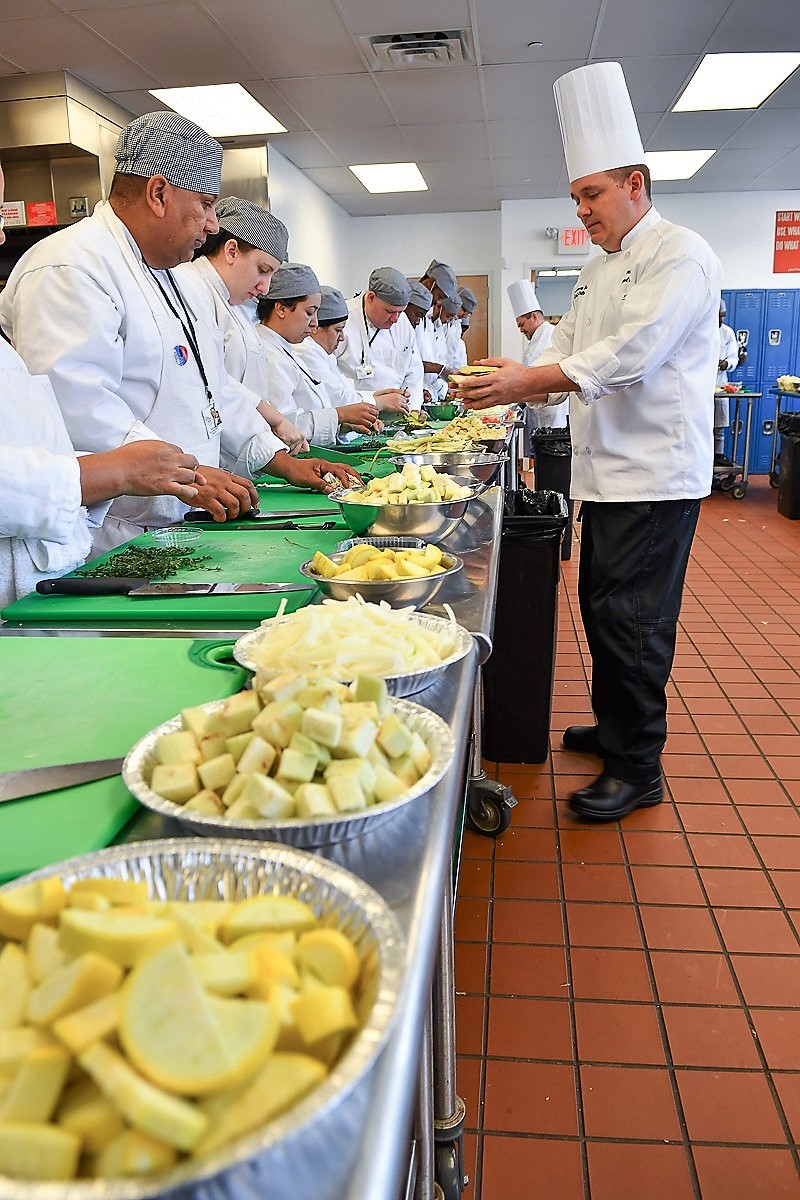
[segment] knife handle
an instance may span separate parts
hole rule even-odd
[[[58,594],[92,596],[127,594],[135,588],[146,585],[150,580],[130,577],[83,577],[74,576],[40,580],[35,587],[38,594],[47,595]]]

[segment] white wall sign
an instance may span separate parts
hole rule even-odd
[[[21,200],[18,201],[6,200],[0,206],[5,227],[13,227],[24,226],[26,223],[26,211],[25,202]]]

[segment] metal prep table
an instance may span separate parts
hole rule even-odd
[[[407,1194],[425,1200],[439,1193],[432,1176],[438,1162],[446,1200],[457,1197],[461,1189],[457,1148],[464,1110],[455,1093],[455,1050],[452,915],[453,884],[451,866],[454,830],[464,793],[479,663],[491,652],[503,493],[501,488],[491,488],[475,503],[448,542],[448,547],[465,558],[464,578],[439,594],[438,602],[450,604],[458,620],[475,635],[475,653],[444,671],[435,684],[414,698],[449,721],[457,747],[464,748],[451,771],[429,794],[368,835],[323,850],[325,856],[351,870],[381,893],[395,912],[407,938],[406,975],[392,1035],[373,1072],[371,1100],[360,1137],[353,1140],[351,1161],[320,1162],[313,1192],[294,1191],[294,1200],[395,1200]],[[157,627],[140,622],[116,622],[103,627],[41,628],[0,625],[0,636],[232,637],[242,630],[203,628],[196,623]],[[121,841],[184,835],[182,825],[142,811],[124,831]],[[440,1133],[435,1147],[431,1120]],[[419,1110],[429,1119],[418,1120]]]
[[[713,486],[730,493],[733,498],[742,499],[746,495],[749,484],[749,463],[752,423],[753,401],[761,397],[761,392],[736,392],[729,395],[735,402],[733,419],[731,423],[733,434],[730,466],[715,465],[713,471]],[[746,410],[743,423],[741,416],[741,401],[746,401]],[[740,438],[743,432],[741,458],[739,454]]]

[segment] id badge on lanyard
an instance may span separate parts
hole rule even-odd
[[[202,411],[202,416],[208,439],[214,438],[222,424],[222,419],[213,399]]]

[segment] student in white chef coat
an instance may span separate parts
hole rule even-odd
[[[0,608],[33,589],[40,579],[64,574],[83,563],[91,549],[91,527],[102,521],[111,498],[123,494],[171,494],[187,503],[194,502],[197,460],[176,447],[160,441],[138,441],[102,454],[76,455],[48,380],[30,375],[20,356],[0,337],[0,564]],[[4,178],[0,167],[0,204],[3,198]],[[6,241],[0,213],[0,246]]]
[[[457,281],[455,273],[449,265],[435,259],[429,264],[419,283],[430,291],[433,299],[431,308],[423,320],[415,326],[416,346],[423,365],[424,375],[424,387],[434,401],[442,400],[447,391],[446,375],[448,370],[446,340],[443,334],[441,318],[442,304],[446,296],[455,294],[457,290]]]
[[[604,61],[574,71],[556,80],[555,93],[573,200],[593,243],[605,252],[586,263],[574,288],[571,307],[554,331],[552,345],[531,368],[503,359],[487,360],[501,369],[460,389],[465,402],[475,408],[510,402],[558,402],[569,392],[573,451],[571,495],[582,503],[581,553],[578,590],[583,621],[592,658],[592,700],[597,724],[565,730],[564,747],[602,757],[601,776],[569,798],[574,813],[591,820],[613,820],[662,800],[660,757],[666,738],[666,686],[672,663],[684,579],[701,500],[710,490],[713,445],[710,397],[718,362],[717,322],[721,276],[721,264],[702,237],[664,220],[652,205],[643,148],[620,65]]]
[[[728,371],[735,369],[739,361],[739,348],[735,331],[723,322],[727,312],[727,304],[721,298],[719,312],[719,355],[717,376],[715,385],[717,389],[722,388],[728,381]],[[725,467],[734,465],[724,453],[725,430],[730,426],[730,399],[728,395],[714,395],[714,465]]]
[[[144,437],[178,444],[202,463],[204,483],[194,501],[218,520],[235,517],[257,504],[257,493],[249,480],[218,469],[220,447],[248,478],[268,465],[271,473],[328,491],[323,475],[334,467],[319,460],[295,461],[258,412],[252,394],[225,373],[221,334],[193,312],[170,269],[187,260],[218,227],[214,205],[219,186],[223,149],[199,127],[170,111],[141,116],[122,131],[116,151],[116,169],[109,200],[97,206],[92,216],[46,238],[29,250],[14,268],[0,300],[0,323],[31,372],[48,375],[74,446],[99,452]],[[97,552],[118,545],[147,527],[169,524],[181,518],[186,508],[176,497],[143,499],[126,496],[114,501],[94,547]]]
[[[334,445],[340,425],[365,434],[375,429],[378,419],[378,410],[372,398],[361,397],[339,408],[334,405],[321,376],[309,369],[297,354],[297,349],[317,327],[317,316],[321,301],[321,286],[313,270],[305,264],[287,263],[275,273],[269,294],[258,301],[259,328],[266,354],[266,393],[275,407],[297,426],[308,440],[318,446]]]
[[[208,236],[192,262],[179,265],[174,271],[181,284],[187,287],[199,305],[206,299],[209,312],[224,337],[224,361],[227,372],[261,399],[257,408],[275,434],[295,453],[308,449],[304,435],[266,400],[266,352],[246,302],[267,294],[273,274],[287,257],[288,233],[286,226],[264,208],[239,197],[224,197],[215,206],[220,231]],[[199,286],[200,295],[193,291]]]
[[[367,290],[348,301],[349,318],[344,339],[335,352],[340,368],[353,382],[356,388],[365,398],[385,389],[394,393],[383,401],[380,411],[404,411],[422,408],[423,368],[417,351],[413,329],[404,312],[410,295],[410,284],[404,275],[393,267],[378,267],[370,274]]]
[[[508,285],[507,291],[518,329],[526,339],[522,360],[524,366],[532,366],[552,343],[554,327],[545,320],[533,283],[523,278]],[[529,456],[532,452],[532,437],[537,429],[547,427],[562,428],[568,424],[569,401],[566,396],[560,404],[548,406],[527,405],[525,416],[525,451]]]
[[[335,351],[344,339],[344,333],[349,317],[347,302],[340,290],[323,284],[320,291],[321,299],[317,315],[317,325],[303,341],[294,347],[295,356],[311,375],[319,378],[331,404],[338,409],[365,403],[365,396],[357,391],[352,380],[340,370]],[[396,395],[396,388],[372,393],[371,430],[379,430],[383,426],[379,420],[376,425],[374,417],[388,399]],[[338,417],[342,425],[342,412]]]

